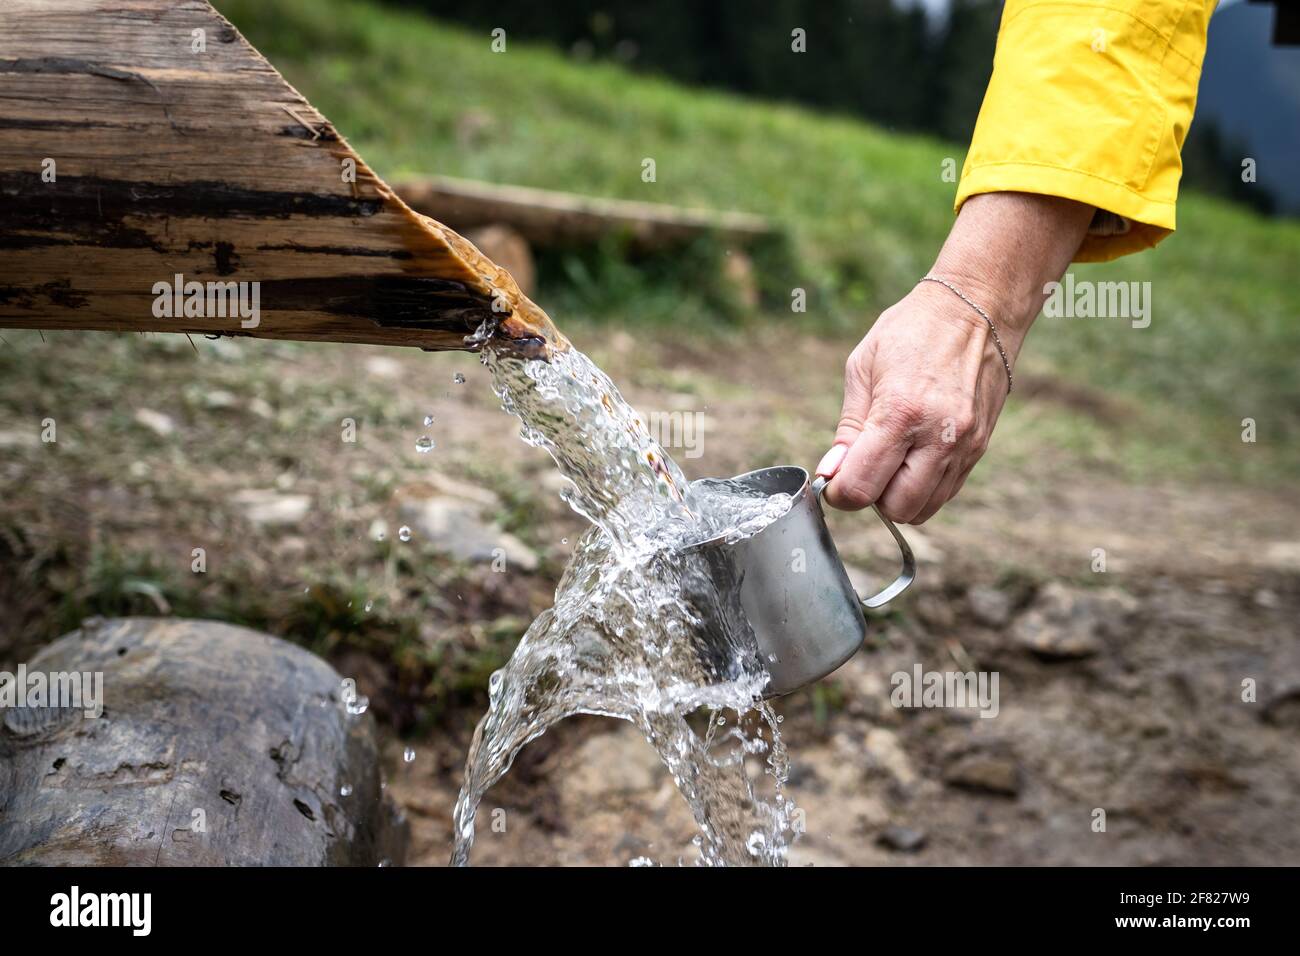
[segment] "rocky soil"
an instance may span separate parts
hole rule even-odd
[[[958,499],[923,528],[905,530],[921,562],[917,585],[873,623],[871,644],[829,680],[777,703],[793,763],[789,788],[807,823],[790,856],[792,864],[1300,863],[1300,643],[1300,505],[1284,486],[1143,468],[1125,424],[1136,412],[1082,386],[1036,388],[1031,375],[1002,418],[990,452]],[[0,437],[0,666],[31,658],[39,636],[76,627],[75,614],[178,614],[237,621],[305,643],[358,683],[388,735],[389,785],[413,824],[411,863],[441,865],[449,857],[451,812],[488,675],[549,597],[583,522],[565,508],[548,458],[520,443],[472,357],[362,348],[297,348],[245,343],[115,339],[11,334],[9,346],[31,356],[24,368],[64,370],[6,400]],[[673,451],[691,476],[733,474],[763,465],[818,460],[838,410],[844,343],[755,334],[735,361],[735,339],[678,341],[591,330],[576,333],[641,410],[701,415],[700,445]],[[569,721],[532,744],[484,804],[476,864],[689,862],[694,823],[651,749],[628,727],[592,718]],[[998,713],[893,707],[891,675],[924,671],[991,671],[999,675]],[[892,573],[892,542],[870,515],[832,515],[836,543],[864,590]],[[44,416],[58,419],[58,445],[39,441]],[[205,548],[206,571],[194,571],[196,546]]]
[[[1147,487],[1100,479],[1086,483],[986,485],[929,527],[907,531],[923,560],[917,586],[890,613],[873,620],[875,641],[818,688],[777,702],[793,761],[789,792],[806,814],[806,831],[789,854],[795,865],[956,864],[1294,864],[1300,861],[1300,645],[1294,628],[1300,606],[1300,565],[1295,544],[1278,534],[1296,526],[1294,503],[1256,492]],[[485,801],[475,863],[509,865],[524,862],[622,864],[645,857],[664,864],[692,860],[693,821],[650,747],[629,726],[594,718],[571,722],[530,745],[511,774]],[[450,844],[449,819],[466,746],[463,738],[441,736],[426,741],[392,783],[412,818],[416,863],[442,864]],[[919,665],[926,671],[994,671],[1000,678],[997,716],[981,717],[976,709],[904,709],[891,704],[891,676]],[[842,548],[888,573],[888,541],[857,516],[835,521]],[[1097,570],[1096,548],[1106,549],[1106,571]]]

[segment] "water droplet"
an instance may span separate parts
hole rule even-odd
[[[353,786],[345,782],[340,788],[340,795],[345,798],[350,796],[353,791]]]
[[[456,384],[462,384],[466,381],[465,377],[462,373],[458,372],[453,376],[453,382]]]
[[[364,610],[368,613],[372,611],[374,602],[372,601],[367,601],[364,606]]]
[[[427,427],[431,426],[435,420],[433,414],[429,414],[424,417],[423,422],[424,426]]]
[[[360,716],[365,714],[368,709],[369,703],[368,697],[362,695],[358,695],[349,700],[346,705],[346,712],[351,716]]]
[[[422,454],[426,454],[435,448],[435,442],[427,436],[422,436],[416,443],[416,451]]]
[[[416,753],[414,747],[407,746],[403,752],[403,762],[409,764],[415,761]]]
[[[566,546],[569,542],[569,541],[567,537],[563,538],[562,539],[562,544]]]
[[[412,532],[409,526],[404,525],[399,528],[398,535],[399,539],[403,542],[408,542],[412,536]]]

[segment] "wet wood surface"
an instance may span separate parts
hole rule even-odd
[[[456,348],[487,319],[497,319],[506,334],[525,340],[551,331],[548,317],[519,291],[510,276],[452,230],[410,208],[368,167],[338,132],[206,0],[4,0],[0,5],[0,327],[180,332]],[[256,282],[259,321],[236,311],[232,294],[242,290],[250,307],[253,288],[227,285]],[[185,294],[162,301],[161,284],[178,285]],[[202,294],[190,295],[185,283],[201,283]]]

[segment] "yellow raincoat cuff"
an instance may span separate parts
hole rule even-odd
[[[1180,151],[1192,119],[1213,0],[1008,0],[1004,9],[992,75],[977,122],[955,202],[956,210],[971,195],[996,191],[1017,191],[1065,197],[1103,209],[1077,254],[1076,261],[1103,261],[1153,246],[1175,229],[1175,208],[1181,168]]]

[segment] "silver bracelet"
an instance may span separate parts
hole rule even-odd
[[[973,309],[985,320],[989,327],[1006,372],[1008,383],[1008,393],[1012,391],[1013,379],[1011,366],[1006,352],[1002,344],[996,326],[986,311],[968,297],[949,281],[932,274],[927,274],[919,281],[931,281],[942,285],[947,288]]]

